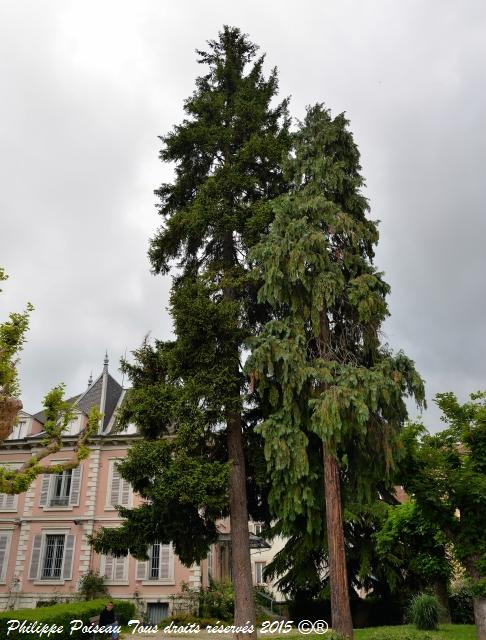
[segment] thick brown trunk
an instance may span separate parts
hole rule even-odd
[[[235,601],[235,616],[234,621],[236,626],[254,625],[255,633],[237,634],[237,638],[256,639],[256,621],[251,570],[247,505],[245,464],[240,416],[236,414],[228,419],[228,449],[230,465],[229,487],[230,497],[230,512],[232,551],[232,579],[234,587]]]
[[[330,579],[332,628],[334,632],[347,638],[353,638],[353,627],[350,606],[345,553],[339,470],[336,458],[333,454],[328,452],[324,445],[324,470],[328,555]]]
[[[348,638],[353,638],[353,627],[350,606],[346,563],[340,485],[339,468],[335,455],[329,451],[323,442],[323,455],[326,513],[326,522],[328,546],[328,556],[330,579],[332,630],[342,636]],[[320,341],[319,345],[320,357],[324,359],[330,359],[330,348],[331,336],[329,322],[326,309],[324,307],[320,315]]]
[[[441,606],[439,614],[439,623],[451,624],[451,617],[450,613],[448,592],[447,585],[447,581],[441,580],[436,582],[435,587],[435,593],[438,600]]]
[[[250,552],[246,484],[246,474],[241,417],[240,411],[227,407],[227,431],[228,455],[230,467],[229,476],[230,514],[231,536],[231,557],[232,577],[235,599],[235,613],[234,620],[236,627],[253,626],[253,633],[240,633],[235,635],[240,640],[256,640],[256,617],[253,593]],[[230,231],[225,233],[223,246],[225,268],[230,272],[235,263],[233,235]],[[235,346],[234,385],[234,398],[239,400],[240,388],[238,381],[239,373],[239,359],[238,346]],[[230,285],[223,288],[223,296],[226,301],[231,301],[235,299],[236,295],[235,289]],[[234,403],[238,406],[239,402]]]

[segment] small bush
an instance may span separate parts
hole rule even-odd
[[[105,578],[97,572],[89,571],[80,578],[78,589],[80,595],[86,600],[92,600],[109,595],[105,582]]]
[[[449,599],[451,618],[451,622],[457,624],[474,624],[474,620],[473,597],[472,592],[469,586],[463,584],[452,590]]]
[[[437,600],[434,596],[426,594],[419,594],[414,597],[411,602],[409,608],[408,613],[410,621],[420,630],[435,630],[438,628],[439,612],[439,604]]]

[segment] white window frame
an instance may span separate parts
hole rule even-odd
[[[28,568],[27,576],[35,585],[63,584],[67,581],[71,581],[73,576],[74,566],[74,560],[76,548],[76,536],[72,533],[70,529],[52,529],[43,531],[33,535],[32,540],[32,546]],[[62,563],[60,576],[55,578],[43,578],[42,574],[44,569],[45,559],[47,547],[47,536],[55,536],[64,536],[64,541]],[[34,545],[35,535],[41,535],[42,537],[37,572],[35,578],[30,578],[30,573],[34,550]],[[66,558],[67,540],[69,535],[72,535],[74,539],[73,541],[70,576],[69,578],[64,578],[64,574],[66,566]]]
[[[6,529],[0,529],[0,537],[6,537],[5,549],[1,551],[4,553],[2,563],[0,567],[0,584],[6,584],[6,577],[10,556],[10,552],[12,537],[12,530]]]
[[[266,582],[263,576],[263,573],[266,566],[266,562],[264,561],[255,561],[254,564],[254,568],[255,584],[258,585],[262,585],[266,584]],[[260,573],[261,580],[257,579],[259,578],[258,573]]]
[[[133,490],[130,484],[120,476],[120,484],[118,492],[119,501],[114,503],[128,508],[132,508],[133,496]],[[116,511],[116,506],[111,501],[112,487],[114,474],[116,469],[115,468],[116,463],[121,460],[118,458],[113,458],[109,460],[109,467],[108,482],[106,496],[105,510],[112,511]],[[124,484],[128,484],[128,497],[127,504],[123,504],[121,499],[125,489]]]
[[[129,423],[124,429],[117,432],[118,434],[123,435],[132,435],[137,434],[137,427],[134,423]]]
[[[60,511],[71,511],[80,504],[80,500],[82,487],[83,473],[83,466],[81,462],[79,466],[72,469],[65,470],[59,474],[55,473],[51,474],[43,474],[40,479],[40,491],[39,506],[45,510]],[[55,483],[58,477],[62,474],[63,478],[62,483],[68,482],[65,480],[67,472],[71,474],[70,490],[67,496],[67,504],[63,505],[59,504],[53,504]],[[48,491],[46,504],[42,504],[44,490]],[[56,460],[51,462],[54,465],[64,462],[63,460]],[[77,489],[77,495],[73,493],[75,486]],[[43,487],[45,482],[48,487]]]
[[[20,417],[14,427],[11,433],[8,438],[8,440],[17,440],[25,438],[28,434],[29,430],[29,425],[30,421],[28,416],[24,417]]]
[[[79,434],[81,430],[82,413],[76,413],[73,419],[68,423],[67,427],[63,433],[63,435],[68,436],[74,436]]]
[[[110,555],[102,555],[101,560],[100,573],[104,578],[107,585],[129,585],[128,578],[129,558],[128,556],[117,558]],[[119,579],[116,579],[116,574],[117,564],[120,564],[123,563],[123,577]],[[110,559],[111,559],[111,577],[106,575],[106,569]]]
[[[16,512],[18,508],[18,494],[12,495],[10,494],[0,493],[0,512]],[[19,469],[22,465],[22,463],[13,462],[9,462],[1,465],[3,467],[7,469],[12,470]],[[9,500],[11,501],[11,506],[7,507],[6,505]],[[2,504],[5,503],[5,506]]]
[[[151,545],[148,551],[149,561],[137,561],[136,568],[136,580],[141,581],[143,585],[171,585],[175,584],[175,556],[173,546],[172,544],[166,545],[160,545],[162,551],[162,547],[168,547],[168,551],[169,555],[168,560],[168,576],[163,578],[160,577],[161,562],[159,558],[159,577],[155,578],[150,578],[149,575],[152,556],[153,545]],[[144,577],[139,577],[142,570],[141,565],[145,565],[144,573]]]

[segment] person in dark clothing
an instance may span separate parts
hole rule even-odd
[[[99,626],[113,626],[117,625],[115,612],[113,602],[109,601],[106,605],[102,611],[99,618]],[[114,639],[119,636],[114,632],[110,635]]]

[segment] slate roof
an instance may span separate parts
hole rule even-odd
[[[105,431],[118,405],[123,392],[123,387],[111,376],[106,367],[103,372],[97,379],[84,393],[76,395],[67,400],[86,415],[93,406],[97,406],[104,414],[103,423],[103,431]],[[43,410],[33,415],[35,419],[44,424],[45,420],[45,414]],[[105,375],[106,377],[106,392],[104,402],[104,407],[102,407],[103,386]]]

